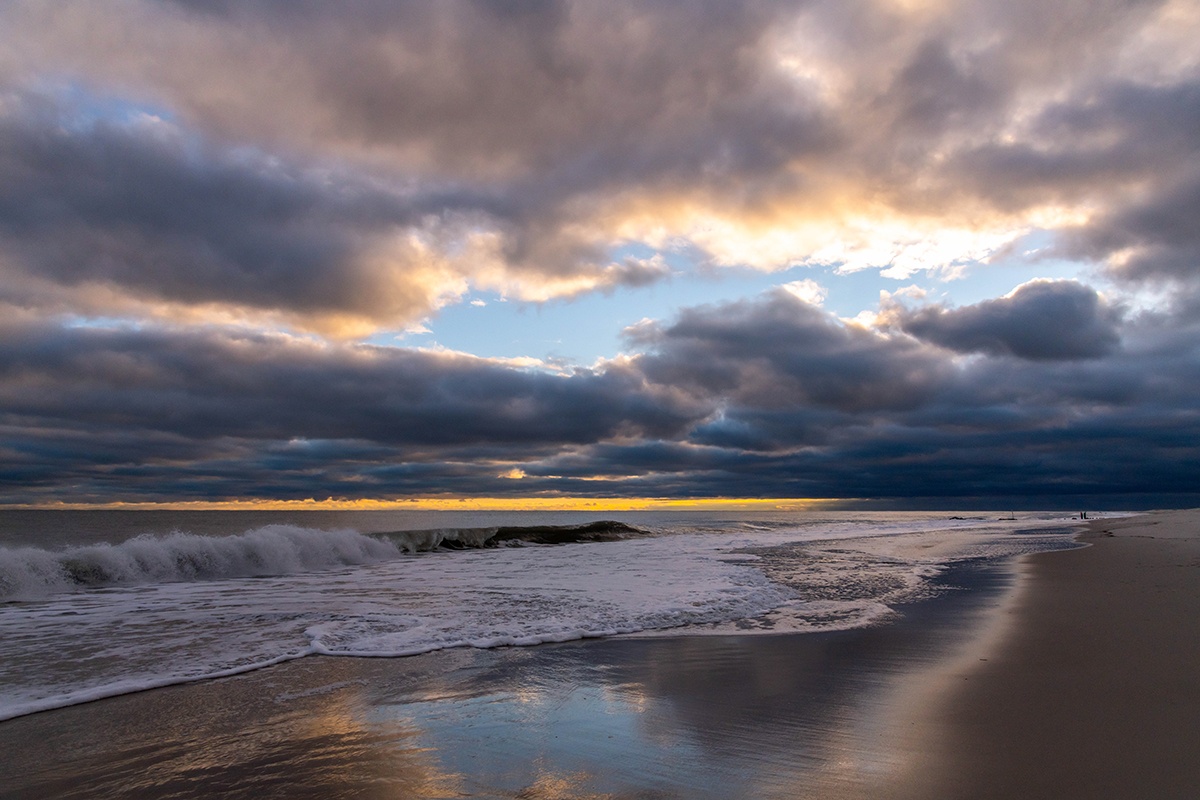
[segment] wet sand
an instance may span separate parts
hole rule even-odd
[[[242,676],[139,693],[0,723],[0,797],[181,797],[548,798],[783,798],[836,796],[887,782],[912,756],[891,723],[909,677],[926,673],[971,632],[1012,586],[1011,564],[965,564],[940,577],[955,590],[906,608],[900,620],[873,628],[827,634],[600,640],[525,648],[450,651],[405,659],[308,658]]]
[[[1200,798],[1200,511],[1181,511],[1094,522],[1080,540],[1093,545],[1084,549],[1031,556],[1023,566],[1027,573],[1002,636],[984,647],[976,646],[959,664],[971,667],[945,677],[961,685],[928,723],[939,745],[928,769],[943,774],[937,796],[961,798]]]
[[[545,798],[1164,798],[1200,797],[1197,724],[1200,714],[1200,515],[1186,512],[1100,522],[1084,538],[1095,546],[1008,563],[969,563],[952,568],[940,579],[953,590],[904,608],[901,618],[873,628],[831,634],[606,640],[486,651],[460,650],[403,659],[308,658],[234,678],[154,690],[0,723],[0,797]]]

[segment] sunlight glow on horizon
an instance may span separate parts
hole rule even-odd
[[[165,510],[332,511],[336,510],[375,511],[416,510],[463,511],[609,511],[690,510],[809,510],[833,504],[850,502],[855,498],[686,498],[652,497],[630,498],[556,497],[499,498],[495,497],[427,497],[401,500],[364,499],[360,500],[333,499],[275,500],[191,501],[27,504],[6,506],[11,509],[38,510]]]

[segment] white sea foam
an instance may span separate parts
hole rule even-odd
[[[142,535],[117,544],[100,544],[49,551],[33,547],[0,548],[0,600],[29,599],[86,587],[123,586],[154,583],[284,575],[344,566],[375,563],[400,556],[402,548],[390,540],[368,537],[351,530],[316,530],[287,525],[271,525],[236,536],[214,537],[177,532],[161,537]]]
[[[315,653],[345,656],[403,656],[446,648],[524,645],[639,632],[671,633],[804,631],[857,627],[887,618],[896,603],[920,596],[930,577],[956,558],[1045,548],[1052,537],[1013,537],[1011,524],[910,519],[901,523],[834,520],[806,525],[718,526],[711,530],[597,543],[408,554],[404,550],[424,550],[468,528],[418,533],[398,546],[395,538],[277,526],[223,538],[180,534],[56,552],[29,549],[4,551],[41,599],[0,604],[0,719],[145,688],[239,672]],[[105,589],[59,593],[63,559],[75,559],[104,570]],[[458,543],[486,543],[483,532]]]
[[[405,530],[369,535],[346,529],[324,530],[287,525],[271,525],[236,535],[213,537],[176,531],[164,536],[141,535],[116,544],[105,543],[70,547],[55,551],[32,547],[0,548],[0,601],[42,598],[55,593],[83,589],[171,582],[288,575],[348,566],[377,563],[442,547],[454,549],[484,548],[499,539],[509,544],[541,540],[570,541],[579,538],[618,537],[640,533],[639,529],[613,522],[600,522],[587,525],[483,527]]]

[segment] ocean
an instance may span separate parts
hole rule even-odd
[[[311,656],[398,658],[450,649],[514,647],[604,637],[755,636],[838,631],[886,624],[911,604],[948,589],[937,578],[957,565],[1001,561],[1021,554],[1073,547],[1074,522],[1063,512],[1008,513],[704,512],[430,512],[52,511],[0,511],[0,720],[163,686],[225,677]]]

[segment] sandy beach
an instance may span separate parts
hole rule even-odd
[[[940,578],[951,591],[905,607],[897,620],[875,627],[829,634],[597,640],[527,648],[450,651],[403,659],[308,658],[237,677],[154,690],[0,723],[0,796],[7,797],[731,798],[868,797],[1190,798],[1200,794],[1196,719],[1200,718],[1200,536],[1194,511],[1096,522],[1082,538],[1090,547],[1002,563],[958,565]]]
[[[1194,798],[1200,796],[1200,572],[1200,512],[1180,511],[1094,522],[1080,539],[1091,547],[1029,557],[1023,567],[1027,572],[1003,635],[961,660],[972,668],[946,677],[961,684],[932,724],[942,741],[935,770],[945,774],[937,796],[964,798]]]

